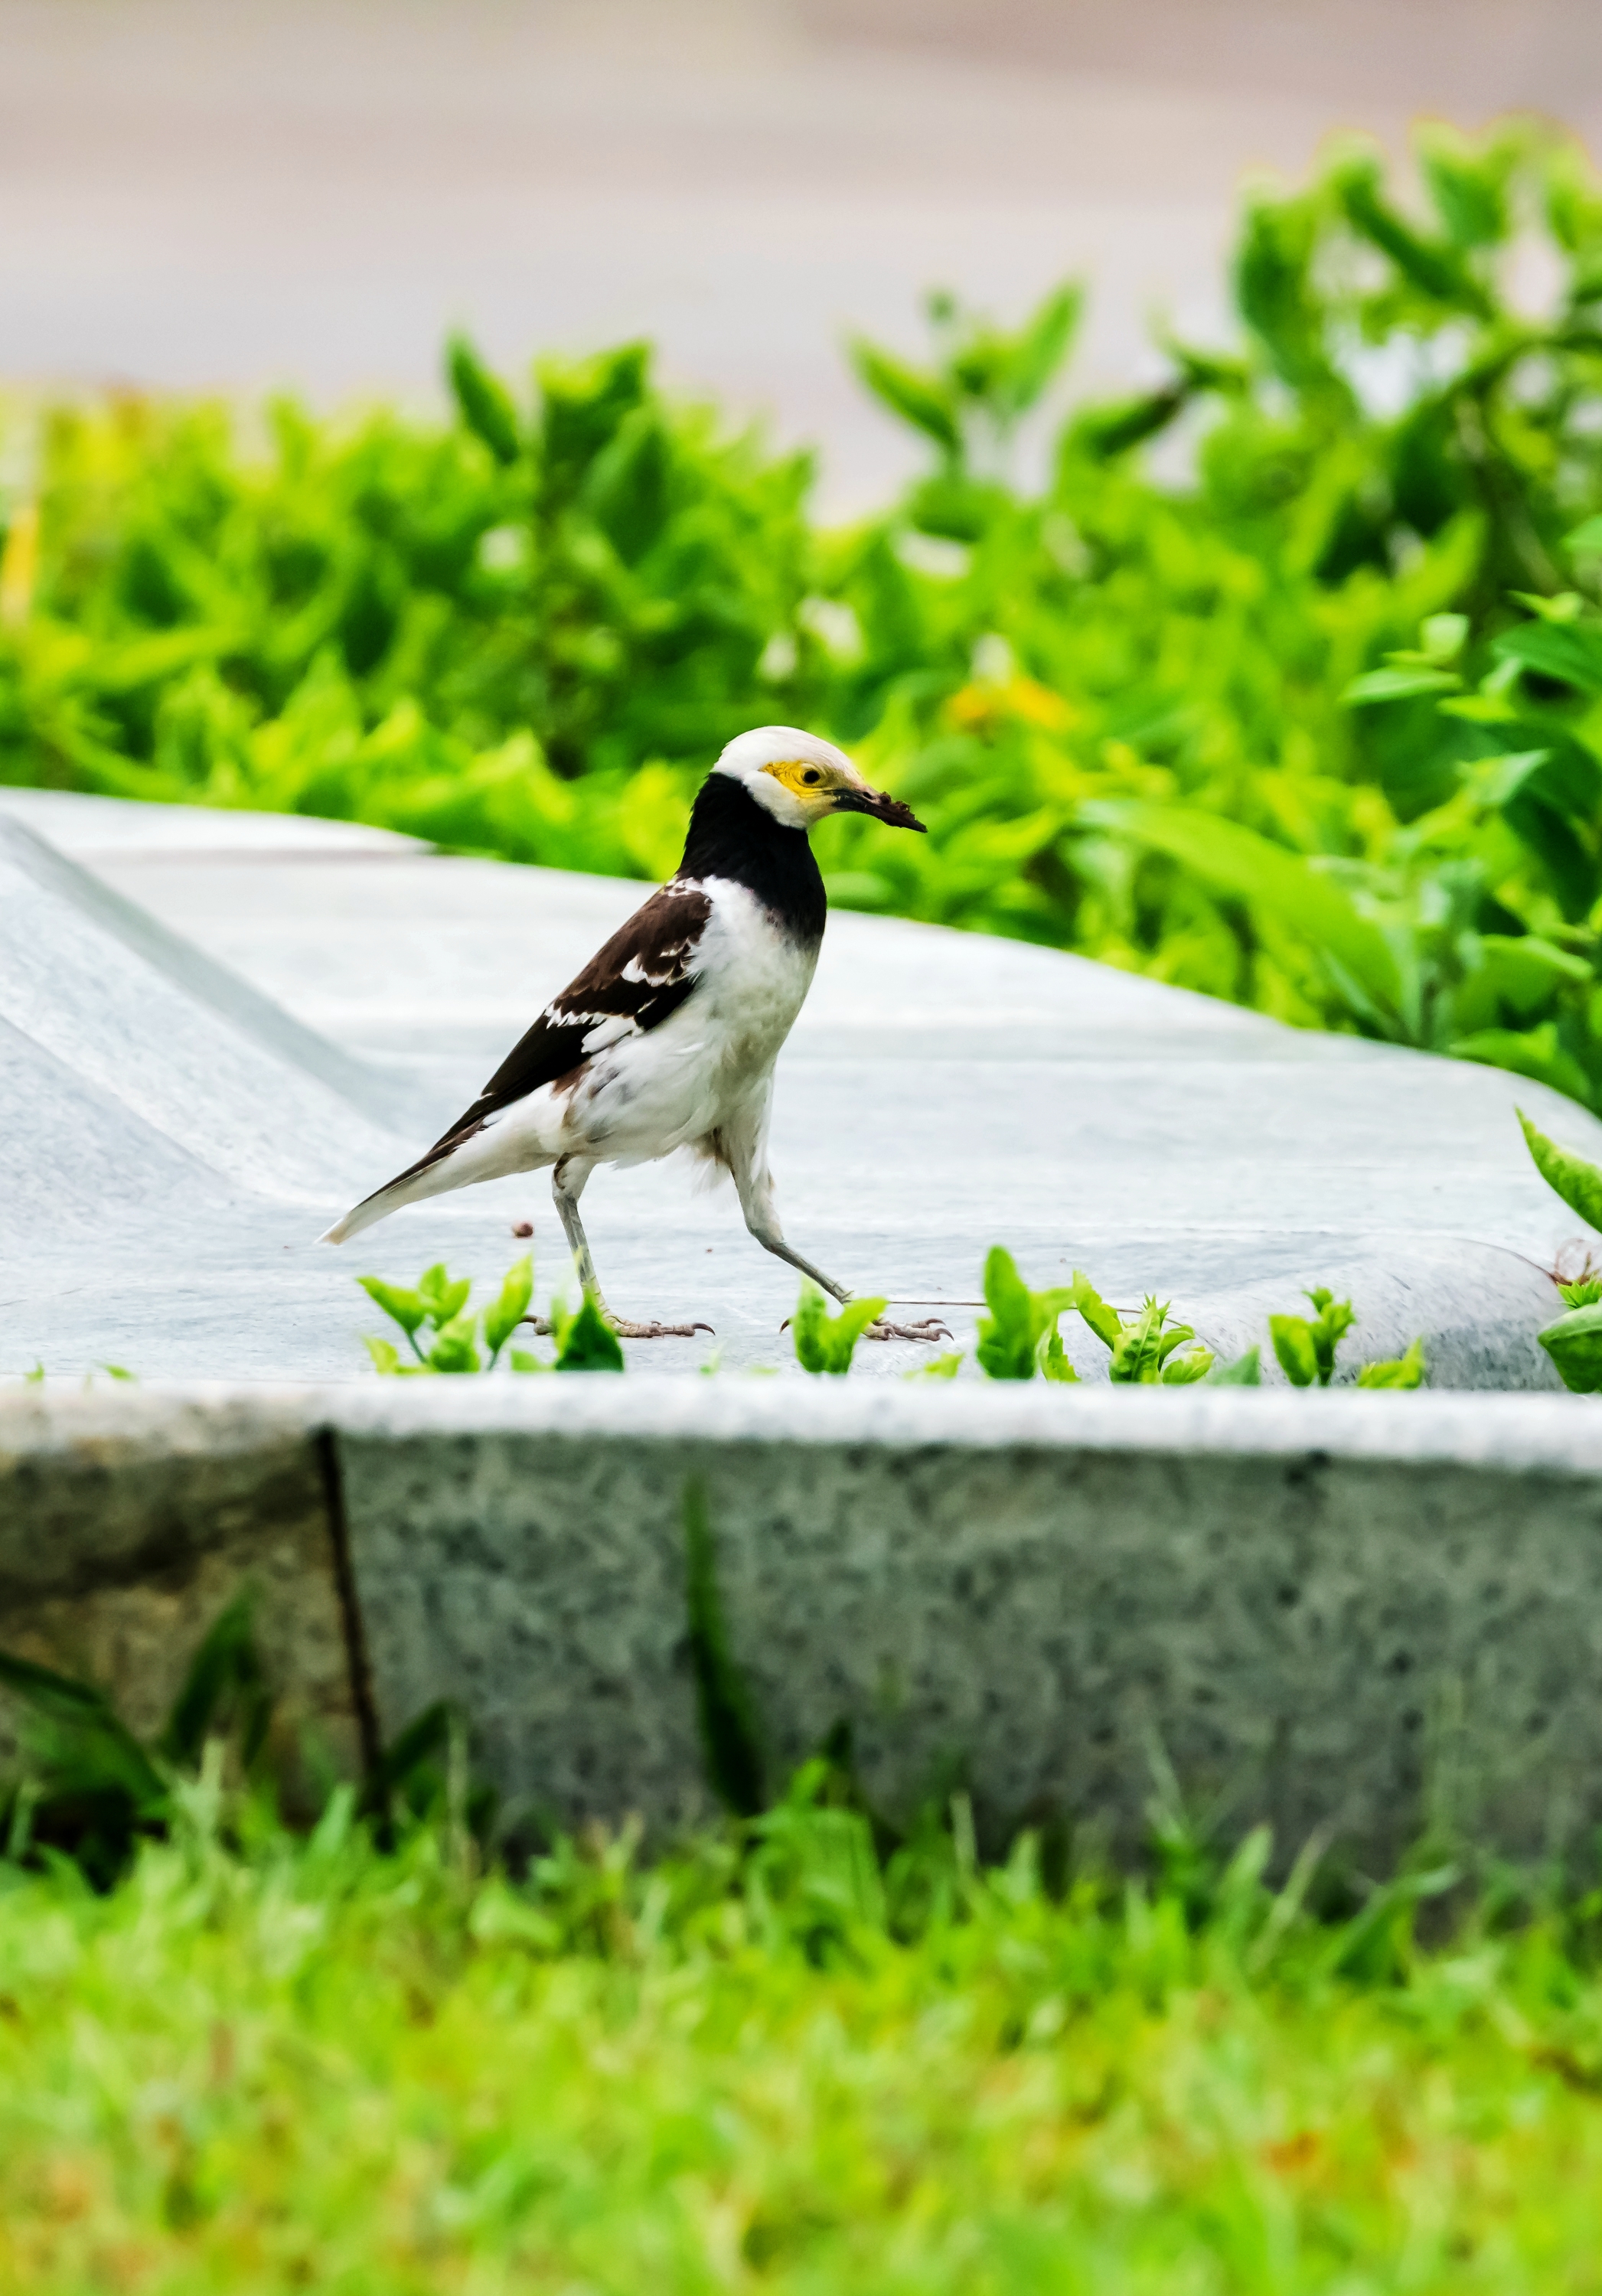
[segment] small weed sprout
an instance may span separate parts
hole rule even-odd
[[[1557,1284],[1568,1312],[1536,1334],[1566,1388],[1572,1392],[1588,1394],[1602,1391],[1602,1280],[1591,1272],[1589,1258],[1585,1271],[1576,1281]],[[1602,1169],[1560,1146],[1537,1128],[1521,1109],[1516,1113],[1527,1147],[1539,1172],[1558,1196],[1593,1229],[1602,1230]]]
[[[831,1315],[826,1296],[816,1283],[804,1279],[792,1324],[795,1357],[801,1368],[813,1375],[845,1375],[850,1369],[857,1344],[867,1328],[875,1322],[887,1302],[882,1298],[854,1300],[842,1306],[838,1315]]]
[[[532,1253],[520,1259],[505,1275],[496,1300],[480,1316],[470,1306],[472,1278],[452,1279],[443,1261],[427,1269],[413,1289],[394,1285],[371,1275],[357,1278],[362,1289],[403,1332],[415,1361],[406,1362],[391,1341],[367,1336],[365,1342],[375,1370],[383,1376],[458,1375],[493,1372],[504,1357],[510,1372],[527,1374],[549,1371],[623,1370],[624,1361],[620,1344],[587,1294],[576,1310],[553,1300],[549,1319],[557,1350],[553,1363],[508,1344],[521,1324],[528,1318],[535,1279]]]
[[[1328,1290],[1318,1286],[1303,1293],[1316,1310],[1314,1319],[1286,1315],[1269,1316],[1269,1333],[1276,1356],[1289,1382],[1296,1387],[1328,1387],[1335,1373],[1336,1349],[1357,1319],[1350,1300],[1335,1301]]]
[[[1073,1286],[1035,1292],[1025,1283],[1010,1253],[998,1244],[988,1254],[983,1273],[983,1290],[990,1314],[979,1320],[975,1354],[982,1374],[992,1380],[1027,1380],[1039,1374],[1055,1381],[1072,1383],[1079,1377],[1064,1349],[1058,1325],[1061,1315],[1077,1303]]]

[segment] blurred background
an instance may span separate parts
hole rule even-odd
[[[1331,129],[1361,125],[1399,152],[1412,114],[1442,112],[1468,127],[1513,106],[1557,112],[1594,145],[1602,125],[1602,10],[1591,0],[0,0],[0,372],[12,382],[256,390],[287,383],[326,404],[356,391],[436,403],[443,331],[465,324],[497,364],[651,335],[665,377],[824,447],[823,508],[866,507],[917,463],[917,447],[861,392],[839,354],[849,328],[915,349],[922,291],[941,283],[1014,320],[1064,273],[1085,276],[1094,291],[1072,379],[1076,394],[1128,389],[1154,375],[1154,316],[1203,340],[1223,335],[1228,249],[1243,176],[1266,168],[1302,176]]]
[[[919,809],[928,837],[887,841],[859,818],[825,824],[817,851],[834,904],[1040,941],[1274,1014],[1514,1069],[1602,1111],[1602,6],[1593,0],[0,0],[0,786],[357,821],[464,852],[644,880],[670,873],[706,762],[741,727],[776,720],[828,732]]]

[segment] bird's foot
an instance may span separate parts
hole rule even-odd
[[[902,1340],[932,1344],[941,1341],[950,1341],[954,1335],[939,1316],[929,1316],[912,1323],[897,1323],[881,1319],[865,1328],[861,1337],[872,1341]]]
[[[713,1326],[704,1322],[666,1324],[659,1322],[637,1323],[610,1315],[606,1319],[612,1332],[621,1339],[651,1340],[672,1337],[693,1338],[698,1332],[715,1336]]]
[[[619,1339],[644,1341],[673,1337],[692,1338],[699,1332],[715,1336],[713,1326],[704,1322],[666,1324],[659,1322],[639,1323],[622,1318],[606,1310],[604,1320]],[[522,1321],[538,1337],[554,1336],[554,1327],[549,1319],[543,1316],[527,1316]]]

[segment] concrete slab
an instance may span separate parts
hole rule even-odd
[[[842,1722],[872,1804],[904,1822],[927,1796],[964,1783],[994,1849],[1023,1821],[1068,1820],[1128,1857],[1147,1833],[1149,1801],[1166,1772],[1228,1840],[1268,1819],[1281,1870],[1316,1832],[1382,1874],[1432,1824],[1520,1858],[1551,1857],[1590,1840],[1602,1813],[1602,1417],[1580,1398],[1071,1390],[875,1390],[821,1383],[802,1396],[746,1382],[650,1382],[635,1390],[594,1378],[566,1388],[349,1390],[333,1402],[353,1571],[381,1734],[441,1696],[465,1705],[480,1763],[513,1807],[676,1825],[708,1811],[686,1623],[686,1490],[703,1492],[731,1654],[748,1684],[772,1791]]]
[[[353,1386],[0,1391],[0,1598],[6,1639],[109,1683],[133,1718],[160,1718],[193,1640],[242,1585],[258,1586],[274,1681],[348,1765],[444,1696],[465,1713],[476,1765],[514,1811],[532,1807],[571,1823],[641,1813],[659,1833],[708,1811],[687,1628],[685,1493],[704,1493],[730,1649],[753,1697],[769,1790],[836,1725],[848,1722],[867,1792],[892,1817],[960,1779],[993,1846],[1020,1820],[1064,1819],[1126,1855],[1144,1836],[1152,1792],[1166,1776],[1227,1843],[1266,1817],[1281,1872],[1315,1830],[1364,1871],[1384,1874],[1427,1826],[1523,1859],[1590,1846],[1602,1816],[1602,1413],[1581,1398],[869,1385],[591,1377]]]
[[[248,1587],[253,1595],[254,1632],[276,1701],[275,1734],[287,1790],[314,1807],[303,1757],[350,1775],[361,1767],[363,1731],[353,1680],[325,1447],[300,1399],[249,1395],[188,1400],[111,1390],[67,1397],[24,1387],[0,1399],[0,1640],[5,1651],[104,1688],[125,1721],[147,1742],[160,1735],[197,1648],[225,1607]],[[0,1690],[0,1769],[14,1751],[17,1708]]]
[[[642,896],[638,885],[380,848],[347,856],[332,839],[300,857],[273,823],[228,816],[254,853],[201,856],[189,820],[119,851],[104,832],[91,879],[12,830],[7,852],[31,854],[23,910],[6,906],[0,1004],[38,1074],[8,1104],[35,1108],[28,1127],[11,1121],[0,1369],[78,1372],[110,1358],[150,1376],[349,1376],[361,1369],[360,1333],[377,1321],[351,1279],[366,1269],[407,1281],[436,1257],[488,1281],[514,1257],[513,1217],[535,1220],[542,1294],[567,1268],[545,1184],[537,1175],[408,1210],[339,1254],[311,1241],[341,1202],[398,1169],[471,1095],[540,1005]],[[1265,1318],[1316,1281],[1351,1292],[1362,1320],[1351,1360],[1397,1352],[1422,1332],[1442,1385],[1551,1386],[1534,1333],[1558,1305],[1545,1269],[1576,1224],[1530,1168],[1511,1111],[1516,1098],[1581,1151],[1602,1157],[1602,1124],[1539,1087],[1495,1071],[1301,1031],[1056,953],[899,922],[836,914],[809,1002],[780,1067],[774,1157],[788,1232],[844,1282],[907,1299],[972,1300],[984,1250],[1003,1240],[1040,1283],[1081,1265],[1121,1304],[1156,1290],[1226,1356],[1263,1335]],[[706,1318],[730,1367],[780,1362],[794,1281],[746,1238],[728,1193],[698,1197],[672,1165],[595,1179],[586,1213],[609,1295],[628,1313]],[[700,1341],[634,1348],[640,1368],[690,1369],[707,1351]],[[900,1373],[921,1357],[898,1345],[861,1350],[864,1373]],[[1105,1363],[1088,1333],[1071,1345],[1088,1375]]]
[[[425,842],[397,832],[357,823],[207,807],[127,801],[81,792],[0,785],[0,810],[49,842],[60,853],[76,861],[114,856],[160,855],[170,859],[245,856],[257,859],[280,857],[416,855],[431,849]]]

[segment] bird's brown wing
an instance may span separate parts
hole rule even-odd
[[[608,1045],[661,1026],[694,991],[698,947],[711,912],[711,899],[698,884],[675,881],[655,892],[563,991],[552,998],[479,1095],[421,1159],[396,1179],[405,1180],[427,1168],[481,1128],[488,1118],[543,1086],[574,1074],[588,1056],[590,1038],[602,1029]]]

